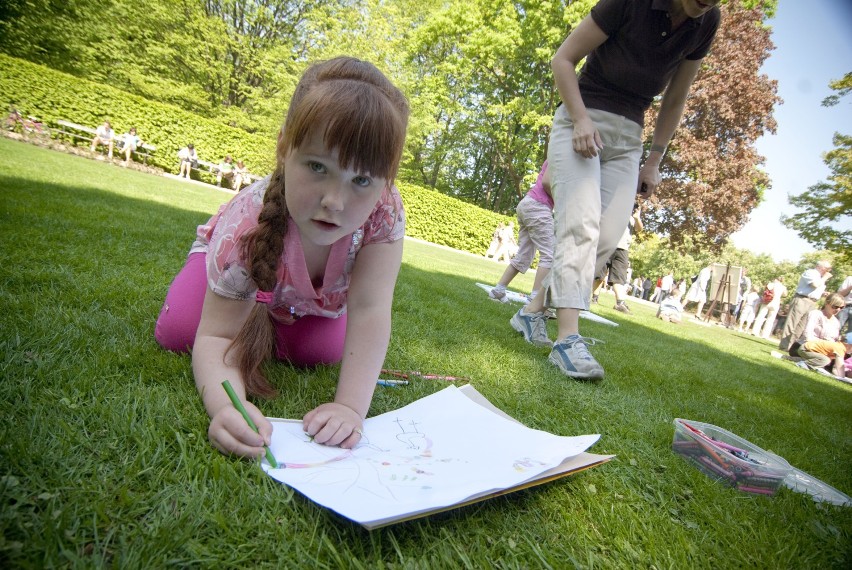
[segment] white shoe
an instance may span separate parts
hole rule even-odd
[[[506,294],[506,289],[498,289],[497,287],[493,287],[489,293],[489,297],[493,300],[503,303],[508,303],[509,300]]]

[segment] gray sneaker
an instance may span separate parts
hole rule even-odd
[[[499,289],[494,286],[489,293],[489,297],[493,300],[503,303],[508,303],[509,300],[506,294],[506,289]]]
[[[525,314],[521,308],[518,312],[514,314],[510,321],[512,328],[518,332],[522,333],[526,341],[540,347],[552,347],[553,343],[548,337],[546,327],[547,317],[542,313],[535,313]]]
[[[556,366],[566,375],[573,378],[588,379],[604,379],[604,370],[589,352],[587,343],[594,344],[601,341],[576,335],[571,335],[554,343],[549,359]]]

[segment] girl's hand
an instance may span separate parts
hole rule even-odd
[[[598,130],[592,120],[587,117],[586,118],[575,121],[573,127],[573,131],[572,142],[574,151],[586,158],[591,158],[596,157],[603,148],[602,140]]]
[[[349,449],[355,446],[360,440],[362,436],[362,419],[360,415],[346,405],[332,402],[323,404],[306,414],[303,420],[303,429],[318,443],[331,446],[338,446]]]
[[[661,183],[661,176],[659,170],[659,163],[649,158],[645,162],[640,170],[637,191],[637,196],[643,199],[648,199],[653,195],[656,188]]]
[[[241,414],[230,404],[222,407],[212,416],[208,432],[208,438],[212,445],[225,455],[234,455],[254,458],[258,457],[264,453],[263,445],[271,443],[272,425],[254,405],[249,402],[244,402],[245,407],[260,432],[256,434],[249,426]]]

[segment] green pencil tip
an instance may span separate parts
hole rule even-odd
[[[272,468],[275,469],[281,468],[280,465],[274,456],[269,448],[265,446],[265,450],[266,458]]]

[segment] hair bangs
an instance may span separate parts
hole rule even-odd
[[[407,117],[403,117],[388,96],[373,85],[364,82],[347,79],[335,79],[322,82],[303,97],[285,127],[284,141],[287,148],[298,148],[306,139],[315,127],[324,125],[323,141],[327,148],[338,150],[340,167],[350,167],[362,172],[391,181],[395,178],[404,145]]]

